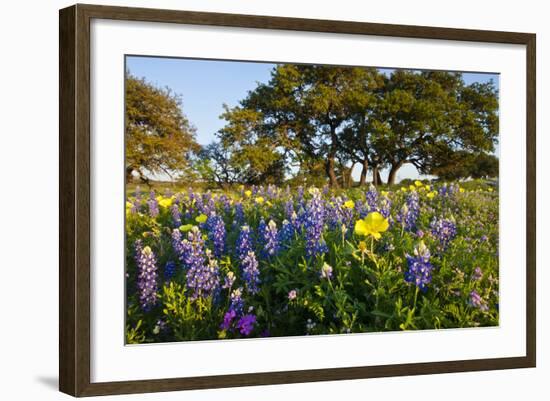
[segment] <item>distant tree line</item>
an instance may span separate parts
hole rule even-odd
[[[216,134],[216,140],[203,148],[196,143],[193,129],[182,113],[180,100],[167,90],[159,90],[144,81],[127,75],[127,143],[137,150],[127,150],[127,171],[143,178],[143,171],[175,172],[219,185],[297,182],[320,184],[326,182],[335,188],[353,186],[352,172],[358,165],[361,171],[358,184],[365,185],[369,172],[375,185],[383,184],[380,172],[386,168],[389,172],[386,184],[394,184],[400,168],[409,162],[421,173],[433,175],[446,179],[498,177],[498,160],[493,154],[498,138],[498,94],[493,82],[465,84],[461,73],[449,72],[397,70],[385,73],[375,68],[298,65],[278,65],[272,70],[270,82],[257,84],[235,108],[226,107],[221,117],[227,122]]]

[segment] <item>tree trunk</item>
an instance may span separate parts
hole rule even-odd
[[[362,164],[362,168],[360,178],[359,186],[363,186],[366,184],[366,180],[368,169],[368,160],[365,159]]]
[[[373,166],[372,171],[373,169],[373,173],[372,184],[375,186],[379,186],[383,184],[380,174],[380,171],[378,166]]]
[[[393,163],[391,166],[391,167],[388,178],[388,185],[394,185],[397,172],[402,166],[403,164],[403,162],[399,162],[397,163]]]
[[[377,168],[375,173],[377,185],[381,185],[383,184],[382,179],[380,174],[380,170]]]
[[[134,170],[132,167],[126,167],[126,183],[127,183],[131,182],[133,177],[132,174]]]
[[[325,164],[326,168],[326,172],[330,182],[330,186],[333,188],[338,188],[340,187],[338,181],[335,171],[335,157],[333,156],[329,156],[326,161]]]

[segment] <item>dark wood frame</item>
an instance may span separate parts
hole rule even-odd
[[[59,113],[60,128],[59,213],[60,234],[59,239],[60,264],[59,309],[59,390],[74,396],[85,396],[274,384],[457,372],[536,367],[536,268],[535,264],[536,236],[536,128],[536,34],[335,21],[228,14],[86,5],[81,4],[60,10],[59,21],[60,30]],[[201,377],[90,383],[90,102],[90,22],[92,18],[105,19],[221,26],[400,37],[517,44],[526,46],[527,87],[527,118],[526,122],[527,162],[526,291],[526,356],[518,357],[374,366],[224,375]]]

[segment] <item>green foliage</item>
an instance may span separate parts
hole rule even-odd
[[[125,160],[126,164],[126,180],[130,181],[133,174],[137,174],[141,180],[147,182],[152,174],[165,174],[176,180],[181,173],[190,173],[192,153],[198,152],[200,148],[195,139],[195,130],[181,111],[182,102],[180,97],[167,89],[157,88],[143,79],[139,79],[126,72],[126,85],[125,110],[126,126],[125,130],[126,150]]]
[[[349,187],[353,184],[350,175],[354,165],[359,163],[363,169],[360,183],[364,185],[367,170],[371,170],[376,178],[375,183],[380,185],[379,170],[390,167],[388,183],[393,185],[398,169],[410,162],[422,173],[440,173],[442,178],[481,177],[494,176],[498,171],[488,153],[492,152],[498,136],[498,105],[497,92],[493,83],[465,85],[461,73],[399,70],[386,74],[372,68],[301,65],[280,65],[274,68],[270,82],[258,85],[236,108],[226,110],[222,116],[228,123],[218,134],[220,145],[230,156],[231,164],[248,173],[248,179],[241,178],[240,183],[279,182],[289,173],[284,167],[293,166],[292,174],[294,181],[309,184],[312,178],[321,177],[333,187]],[[463,155],[470,157],[467,171],[459,166],[464,159]],[[455,168],[457,177],[449,176]],[[264,174],[261,181],[253,179]]]
[[[279,188],[258,188],[256,195],[246,195],[247,189],[218,191],[204,196],[212,197],[215,213],[223,218],[227,232],[226,252],[216,260],[221,283],[231,275],[236,279],[231,288],[220,288],[216,296],[192,299],[187,284],[186,267],[176,256],[172,243],[172,209],[161,206],[158,216],[150,217],[146,199],[129,196],[129,203],[138,207],[136,212],[127,211],[127,343],[138,343],[247,337],[235,329],[224,330],[221,326],[231,301],[231,291],[241,288],[245,309],[257,317],[251,336],[282,336],[477,327],[498,325],[498,195],[493,183],[481,179],[462,184],[461,189],[455,183],[451,194],[439,195],[440,184],[412,183],[419,198],[419,214],[416,230],[404,230],[397,218],[412,190],[407,186],[402,189],[392,187],[387,194],[377,194],[391,200],[390,212],[392,223],[378,240],[355,233],[352,227],[361,216],[356,208],[350,209],[352,219],[349,227],[332,226],[328,219],[322,229],[328,252],[310,259],[306,255],[305,228],[298,229],[275,257],[262,257],[262,243],[254,236],[254,251],[258,258],[261,284],[258,293],[248,293],[241,265],[235,254],[241,224],[248,224],[256,234],[261,219],[273,219],[280,230],[286,216],[285,205],[290,200],[295,208],[306,207],[311,195],[305,190],[305,207],[296,201],[298,189],[286,191]],[[133,244],[138,239],[153,250],[159,267],[158,302],[150,311],[143,311],[138,302]],[[432,279],[425,293],[404,279],[408,268],[407,255],[413,255],[421,239],[430,251],[433,268]],[[184,226],[198,225],[196,218],[200,213],[193,197],[185,191],[168,198],[160,196],[160,201],[174,198]],[[443,247],[431,228],[434,218],[446,218],[456,222],[457,233],[448,246]],[[353,200],[356,205],[366,201],[364,189],[329,191],[324,197],[324,207],[330,207],[331,203]],[[166,278],[164,268],[167,261],[176,261],[176,275]],[[243,206],[244,220],[237,224],[234,206],[237,202]],[[474,291],[482,298],[486,309],[472,304],[471,295]],[[214,249],[206,227],[201,226],[206,248]],[[321,276],[323,264],[331,265],[333,275],[328,279]]]

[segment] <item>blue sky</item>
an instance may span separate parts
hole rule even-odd
[[[126,59],[126,68],[135,76],[145,79],[156,86],[168,87],[174,92],[182,96],[183,103],[182,108],[184,113],[197,130],[197,141],[202,144],[207,144],[213,141],[215,132],[224,126],[225,121],[219,118],[223,111],[223,103],[231,107],[236,106],[240,100],[246,96],[248,90],[254,89],[258,82],[268,82],[273,64],[267,63],[225,61],[129,56]],[[498,89],[498,74],[478,73],[464,73],[463,77],[467,84],[474,82],[486,82],[493,79]],[[417,178],[418,174],[413,166],[406,165],[398,172],[398,178]]]

